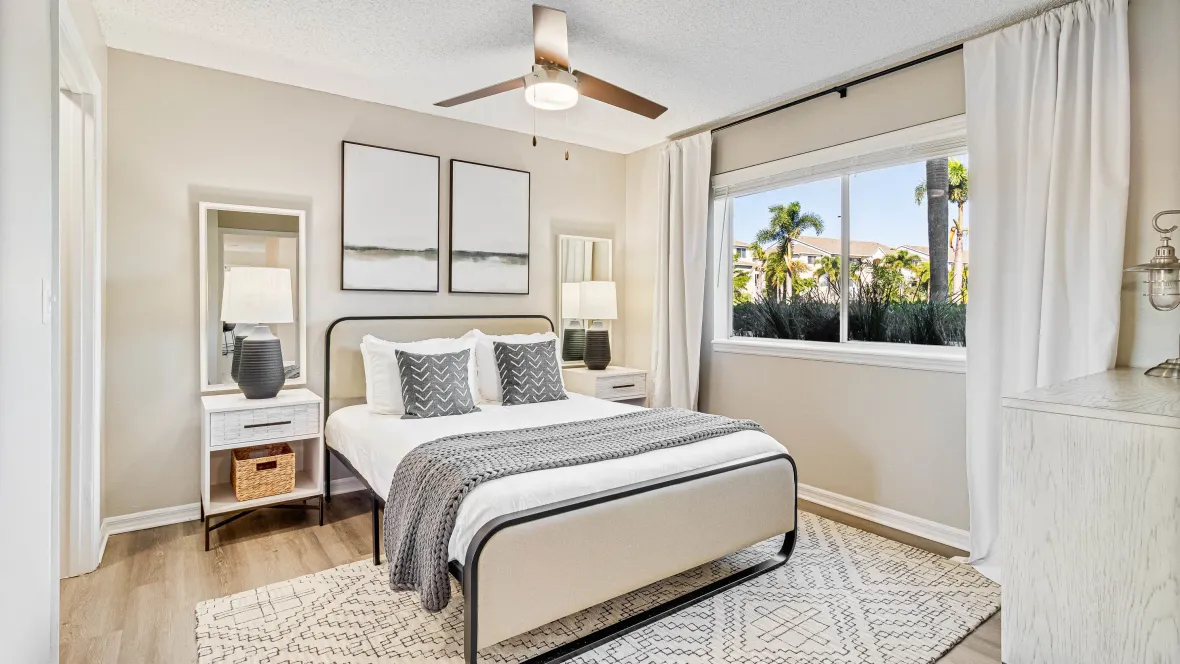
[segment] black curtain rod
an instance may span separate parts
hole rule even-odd
[[[841,98],[846,97],[849,88],[908,68],[962,50],[963,46],[959,44],[948,48],[896,66],[861,77],[850,82],[840,84],[819,92],[800,98],[729,123],[711,130],[713,132],[718,132],[809,101],[837,92]]]

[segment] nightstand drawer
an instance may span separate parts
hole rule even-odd
[[[314,403],[263,408],[212,412],[210,416],[209,447],[213,448],[303,435],[314,436],[318,434],[320,417],[319,405]]]
[[[606,375],[597,378],[595,385],[595,394],[597,398],[613,400],[624,399],[632,399],[646,396],[646,374],[639,373],[628,375]]]

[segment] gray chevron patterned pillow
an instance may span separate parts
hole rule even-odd
[[[563,400],[568,398],[564,390],[557,359],[555,339],[539,343],[519,344],[494,342],[493,347],[502,390],[502,402],[505,406]]]
[[[418,354],[395,350],[400,372],[401,392],[405,408],[403,419],[413,419],[465,414],[481,410],[475,406],[470,386],[468,371],[469,350],[438,354]]]

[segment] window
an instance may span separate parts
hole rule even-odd
[[[751,258],[729,285],[719,276],[735,270],[719,271],[715,312],[714,347],[722,351],[780,355],[951,371],[964,371],[969,262],[968,156],[962,116],[714,176],[715,240],[749,251],[729,251]]]
[[[958,154],[849,174],[849,203],[853,254],[866,255],[850,271],[849,340],[943,346],[964,346],[967,296],[967,154]],[[931,270],[932,259],[950,267]],[[933,175],[938,181],[935,186],[928,185],[927,178]]]
[[[814,262],[814,251],[839,253],[841,222],[841,180],[838,176],[736,197],[733,201],[733,238],[749,243],[755,258],[754,270],[762,273],[761,290],[747,294],[733,309],[733,332],[735,336],[798,339],[827,342],[840,342],[840,314],[838,274]]]

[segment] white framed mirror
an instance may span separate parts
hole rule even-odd
[[[585,236],[558,235],[558,287],[559,345],[562,351],[563,366],[581,365],[580,349],[584,347],[585,322],[577,314],[577,304],[571,296],[577,289],[570,290],[569,285],[589,281],[613,281],[613,243],[611,239]]]
[[[281,343],[286,386],[303,386],[307,383],[306,294],[306,215],[303,210],[272,208],[201,201],[199,205],[200,287],[200,386],[202,394],[238,390],[232,375],[237,337],[245,336],[257,324],[267,324]],[[223,291],[227,271],[238,267],[262,267],[286,270],[290,274],[293,322],[253,321],[222,321]]]

